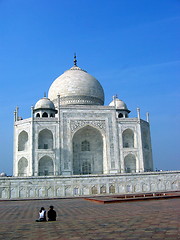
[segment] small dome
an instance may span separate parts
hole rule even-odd
[[[51,99],[54,103],[56,107],[57,105],[57,99],[58,99],[57,95],[60,95],[60,101],[61,105],[103,105],[104,103],[104,92],[102,87],[98,80],[77,66],[75,64],[73,67],[66,71],[55,80],[50,87],[48,95],[49,99]]]
[[[7,176],[6,173],[2,172],[1,174],[0,172],[0,177],[6,177]]]
[[[54,104],[49,98],[45,97],[41,98],[35,105],[34,110],[41,109],[51,109],[55,110],[55,108]]]
[[[121,100],[117,98],[116,98],[108,105],[111,106],[115,106],[116,109],[121,109],[128,110],[127,105]]]

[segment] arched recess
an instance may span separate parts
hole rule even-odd
[[[93,194],[97,194],[98,192],[96,185],[95,187],[94,185],[91,189],[91,193]]]
[[[53,135],[51,131],[47,129],[43,129],[45,130],[40,131],[38,137],[38,149],[53,149]]]
[[[18,138],[18,151],[23,151],[27,150],[28,146],[28,133],[27,132],[23,130],[19,135]]]
[[[125,172],[128,173],[136,172],[136,159],[135,155],[131,154],[128,154],[124,159]]]
[[[39,160],[38,167],[38,175],[41,176],[47,176],[54,175],[54,166],[52,158],[48,156],[44,156]]]
[[[102,135],[99,130],[90,126],[86,126],[76,132],[73,137],[73,173],[77,175],[82,174],[99,174],[103,173],[103,139]]]
[[[48,113],[46,112],[45,111],[42,115],[42,117],[48,117]]]
[[[110,185],[109,189],[109,193],[115,193],[115,186],[114,185]]]
[[[18,176],[27,176],[28,174],[28,162],[26,158],[24,157],[22,157],[18,162]]]
[[[118,118],[123,118],[123,114],[121,113],[119,113],[118,116]]]
[[[123,132],[122,136],[123,140],[123,148],[134,148],[134,133],[131,129],[127,129]]]

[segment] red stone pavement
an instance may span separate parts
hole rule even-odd
[[[41,200],[11,201],[0,201],[0,240],[12,240],[21,239],[34,240],[38,239],[47,240],[101,240],[99,239],[105,240],[122,239],[122,240],[157,239],[161,240],[166,239],[180,239],[180,198],[174,199],[155,200],[145,201],[124,202],[108,204],[101,204],[89,201],[82,198],[75,198],[71,199]],[[34,222],[38,217],[38,212],[41,206],[48,210],[49,205],[53,205],[57,213],[58,217],[56,222]]]

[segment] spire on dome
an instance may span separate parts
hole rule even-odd
[[[77,65],[76,53],[74,53],[74,66],[78,66]]]
[[[113,100],[118,99],[118,95],[116,94],[117,95],[113,95],[113,98],[112,96]]]

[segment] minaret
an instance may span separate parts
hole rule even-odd
[[[149,112],[147,112],[146,115],[146,120],[149,124]]]
[[[139,121],[140,119],[140,108],[137,108],[137,115]]]

